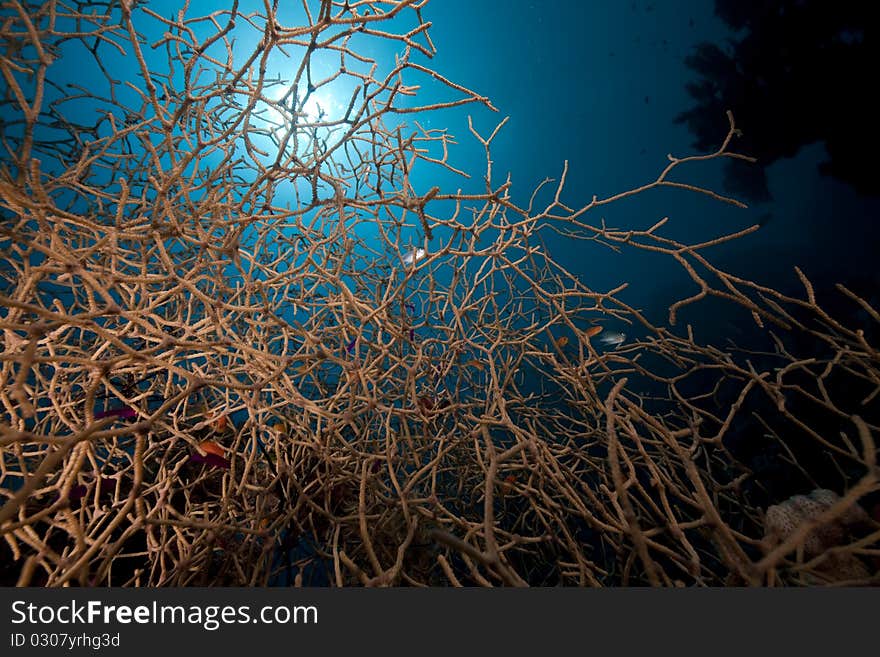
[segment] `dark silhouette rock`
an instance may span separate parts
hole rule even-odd
[[[880,140],[868,117],[872,107],[870,81],[874,78],[878,53],[876,37],[877,13],[872,4],[855,0],[716,0],[715,12],[736,34],[725,47],[703,42],[686,59],[686,64],[698,77],[686,87],[696,104],[679,115],[676,121],[686,124],[695,137],[694,145],[701,150],[712,150],[724,136],[728,124],[720,118],[731,109],[742,134],[732,145],[736,150],[758,158],[758,166],[736,161],[728,161],[725,174],[728,191],[754,201],[769,200],[765,168],[782,158],[794,157],[802,146],[822,141],[829,156],[819,167],[821,172],[853,186],[861,195],[880,196],[880,184],[867,165]]]

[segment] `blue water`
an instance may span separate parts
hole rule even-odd
[[[713,13],[713,2],[681,0],[661,2],[583,2],[578,0],[487,2],[445,0],[429,3],[423,12],[438,52],[432,60],[417,54],[414,60],[491,99],[497,114],[475,104],[422,116],[402,115],[401,121],[419,120],[426,128],[445,128],[458,139],[451,162],[472,174],[470,181],[425,168],[413,176],[413,189],[422,194],[436,184],[461,186],[464,191],[481,191],[482,149],[467,131],[467,115],[486,136],[504,116],[510,119],[492,145],[496,185],[510,172],[513,200],[524,205],[536,185],[547,177],[557,179],[568,160],[568,176],[563,201],[572,208],[586,205],[594,195],[603,198],[653,180],[666,164],[666,154],[692,155],[694,136],[675,118],[692,105],[685,86],[695,78],[683,61],[701,41],[722,45],[735,34]],[[839,282],[862,275],[878,246],[871,220],[880,208],[878,200],[860,197],[847,186],[817,172],[817,164],[826,157],[822,143],[804,146],[793,158],[775,163],[768,172],[772,201],[741,209],[679,190],[659,190],[592,212],[612,226],[644,228],[667,216],[666,236],[692,242],[744,228],[772,215],[772,221],[757,233],[713,252],[715,260],[729,269],[782,288],[794,287],[793,265],[800,265],[810,277]],[[549,254],[594,289],[612,288],[624,281],[633,285],[622,297],[635,306],[659,313],[671,301],[694,289],[680,270],[664,261],[591,248],[585,260],[581,244],[548,234]],[[82,46],[69,41],[54,68],[94,93],[105,93],[107,85],[93,67],[84,66]],[[720,163],[685,166],[672,177],[724,192]],[[309,109],[341,113],[355,84],[347,80],[317,95]],[[399,47],[391,41],[364,38],[362,51],[377,60],[379,73],[389,71]],[[267,63],[267,77],[291,78],[298,51],[289,48],[290,59],[274,51]],[[420,77],[419,104],[451,99],[451,91]],[[315,57],[312,77],[317,80],[335,72],[336,59]],[[238,37],[234,51],[237,58],[251,51],[258,37],[252,29]],[[151,43],[165,31],[154,21],[139,20],[138,27]],[[139,111],[142,102],[133,90],[118,85],[117,97]],[[149,2],[150,9],[169,17],[180,8],[176,1]],[[292,24],[303,17],[298,6],[286,6],[278,18]],[[147,62],[164,70],[164,52],[145,49]],[[110,75],[142,84],[131,69],[109,69]],[[294,190],[290,184],[278,187],[276,202]],[[82,100],[82,117],[94,109],[90,102]],[[725,131],[726,117],[718,115],[719,135]],[[280,96],[287,88],[281,85],[269,94]],[[152,111],[147,105],[139,115],[149,119]],[[76,117],[75,103],[69,103],[66,110]],[[414,233],[408,238],[416,245],[421,237]],[[180,67],[171,80],[182,81]],[[210,86],[208,75],[198,83]]]

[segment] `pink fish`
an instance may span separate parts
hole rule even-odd
[[[102,418],[114,416],[122,418],[133,418],[137,417],[137,413],[135,410],[128,407],[118,407],[120,408],[107,409],[98,412],[94,414],[95,419],[102,419]]]
[[[204,463],[216,468],[229,469],[230,465],[229,461],[223,457],[213,453],[207,452],[203,455],[197,452],[193,452],[188,460],[195,463]]]
[[[74,507],[79,504],[81,500],[89,494],[89,485],[79,484],[71,488],[68,495],[68,499]],[[111,478],[101,477],[99,485],[99,497],[111,496],[116,488],[116,480]]]

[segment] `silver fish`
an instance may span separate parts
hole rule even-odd
[[[426,250],[423,248],[417,248],[406,253],[403,257],[403,261],[406,266],[410,265],[414,263],[423,258],[426,254]]]
[[[626,339],[626,334],[621,332],[613,332],[603,332],[597,339],[599,343],[607,347],[615,348],[623,343]]]

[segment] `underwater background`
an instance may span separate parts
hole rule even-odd
[[[741,152],[758,157],[758,167],[741,164],[737,176],[726,176],[724,164],[694,167],[687,175],[713,189],[728,189],[750,205],[748,209],[720,206],[709,199],[661,191],[608,210],[609,224],[639,217],[646,226],[662,215],[673,218],[672,232],[694,240],[760,223],[763,229],[712,254],[716,262],[776,288],[791,290],[799,284],[791,268],[798,264],[816,285],[852,284],[870,294],[877,294],[878,186],[867,158],[877,140],[867,129],[867,79],[876,49],[873,24],[877,13],[863,3],[759,1],[580,2],[576,1],[483,3],[449,0],[432,7],[433,37],[442,46],[434,62],[452,78],[487,95],[510,121],[496,142],[496,159],[526,194],[545,177],[557,177],[564,159],[570,162],[567,197],[573,206],[650,181],[666,163],[666,154],[684,155],[698,142],[700,151],[711,151],[727,131],[723,111],[731,109],[745,137],[734,144]],[[666,269],[645,269],[607,253],[607,260],[586,262],[561,239],[553,251],[571,270],[600,286],[627,281],[651,281],[633,288],[633,304],[661,314],[689,283]],[[831,146],[839,175],[823,174]],[[706,327],[716,340],[731,327]],[[705,83],[710,87],[696,99],[689,89]],[[693,111],[696,130],[681,116]],[[766,78],[759,94],[755,79]],[[713,57],[716,48],[729,60]]]
[[[7,64],[3,89],[3,226],[4,433],[2,583],[159,585],[266,584],[734,585],[855,581],[876,584],[878,484],[874,450],[878,285],[876,216],[880,203],[867,84],[877,60],[875,18],[865,3],[751,0],[428,2],[234,3],[255,29],[236,28],[195,55],[214,58],[191,69],[192,45],[221,31],[227,15],[173,27],[180,1],[75,3],[78,30],[89,12],[106,13],[125,39],[127,15],[135,19],[142,49],[116,58],[98,37],[62,39],[52,50],[52,85]],[[399,61],[413,62],[420,77],[361,143],[343,125],[364,100],[357,74],[381,81]],[[360,58],[338,80],[339,53],[332,41],[262,48],[268,7],[280,26],[315,25],[329,11]],[[699,251],[730,278],[711,279],[723,293],[742,283],[749,301],[709,296],[670,314],[670,306],[701,291],[692,273],[670,262],[695,245],[743,230],[745,234]],[[40,58],[39,48],[22,44],[63,5],[52,2],[4,5],[6,61]],[[660,185],[589,210],[590,227],[567,225],[574,210],[654,182],[674,157],[715,154],[728,135],[730,150],[758,161],[718,156],[675,164],[669,179],[690,188]],[[64,171],[91,139],[114,154],[112,166]],[[662,219],[666,251],[628,247],[628,231],[649,231]],[[429,37],[431,57],[389,34],[413,29],[412,12]],[[555,209],[541,222],[506,223],[506,206]],[[440,131],[449,131],[448,166],[412,166],[426,152],[436,159]],[[52,269],[56,242],[80,254],[79,269]],[[492,188],[509,179],[511,188],[487,195],[485,138],[508,116],[491,142]],[[769,300],[767,314],[799,326],[789,332],[756,322],[755,304]],[[45,119],[27,119],[19,92],[59,111]],[[375,33],[344,23],[351,12],[377,18]],[[211,136],[238,112],[248,116],[217,144]],[[187,17],[231,8],[190,2]],[[804,524],[827,512],[820,539]],[[675,441],[706,430],[687,452]],[[87,236],[55,228],[55,220],[85,229]],[[41,161],[36,171],[22,154],[32,147]],[[161,288],[168,270],[184,287]],[[70,453],[52,452],[72,434]],[[89,374],[88,358],[109,363]],[[246,92],[258,72],[264,89]],[[658,485],[671,497],[654,505]],[[84,438],[99,422],[100,440]],[[469,100],[450,103],[451,88]]]

